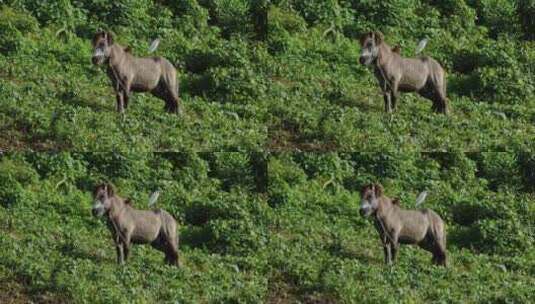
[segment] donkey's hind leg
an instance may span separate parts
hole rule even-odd
[[[426,86],[419,91],[418,92],[419,95],[427,99],[432,101],[432,107],[431,109],[435,112],[441,112],[441,102],[436,93],[434,88],[432,88],[428,83]]]
[[[172,92],[168,92],[165,94],[165,98],[166,104],[165,108],[167,112],[172,113],[181,114],[180,102],[177,96],[176,95],[171,93]]]
[[[437,113],[446,114],[447,114],[448,110],[447,109],[447,100],[442,94],[438,93],[437,92],[435,96],[433,99],[433,108]]]
[[[176,84],[176,79],[174,84],[171,82],[166,85],[166,102],[169,106],[168,111],[169,112],[175,113],[180,115],[182,112],[182,107],[179,96],[178,95],[178,84]],[[172,81],[174,80],[169,80]]]
[[[433,100],[437,107],[436,111],[443,114],[447,114],[448,110],[448,100],[446,94],[446,79],[444,74],[438,74],[433,77]]]

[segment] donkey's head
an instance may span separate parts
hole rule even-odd
[[[111,209],[112,203],[111,199],[114,195],[114,190],[111,184],[104,183],[96,186],[93,192],[93,201],[92,212],[94,216],[98,217],[102,216],[107,213]]]
[[[92,64],[99,65],[104,63],[108,60],[111,55],[111,47],[113,44],[113,36],[110,32],[100,31],[94,34],[92,41],[93,52],[92,59]]]
[[[383,187],[379,184],[368,184],[363,186],[361,190],[361,199],[360,214],[363,216],[369,216],[375,213],[379,207],[379,199],[383,193]]]
[[[377,32],[369,32],[362,35],[360,39],[361,52],[360,53],[359,62],[364,65],[369,65],[374,62],[377,58],[379,53],[379,46],[384,42],[384,37],[381,32],[375,31]]]

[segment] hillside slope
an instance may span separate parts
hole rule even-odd
[[[139,151],[184,150],[206,151],[221,150],[261,150],[267,139],[265,95],[267,83],[262,71],[266,64],[267,52],[262,42],[263,36],[262,19],[265,14],[265,1],[230,0],[226,1],[151,1],[147,0],[101,1],[8,1],[0,7],[0,129],[0,148],[4,150],[47,150],[70,149],[81,151],[135,150]],[[167,57],[179,69],[180,94],[186,114],[180,117],[163,112],[164,102],[148,94],[133,94],[125,120],[115,112],[115,95],[104,70],[91,64],[91,37],[100,28],[113,31],[117,42],[131,48],[136,56],[147,56],[149,42],[157,36],[162,41],[155,55]]]
[[[275,150],[339,150],[348,151],[443,150],[484,151],[533,149],[535,140],[535,46],[533,38],[535,7],[532,1],[519,0],[515,1],[404,1],[400,0],[370,1],[276,0],[268,12],[268,50],[277,60],[270,70],[271,86],[270,94],[276,96],[268,106],[271,114],[269,147]],[[412,57],[419,40],[425,37],[429,39],[424,55],[432,56],[444,66],[448,74],[448,95],[450,102],[451,115],[447,117],[431,113],[431,102],[413,94],[401,94],[396,114],[388,115],[384,113],[383,98],[372,71],[358,63],[360,33],[379,31],[384,33],[386,42],[393,46],[399,43],[403,57]]]
[[[0,210],[0,289],[7,298],[53,303],[166,302],[195,303],[428,303],[534,303],[535,265],[535,203],[535,156],[526,154],[493,153],[477,154],[372,154],[368,153],[334,154],[297,153],[272,155],[232,153],[184,153],[146,154],[78,153],[47,154],[6,154],[0,160]],[[137,208],[145,208],[151,190],[162,189],[158,205],[173,214],[181,224],[180,232],[183,267],[179,269],[163,264],[163,255],[148,247],[134,246],[126,267],[117,266],[112,239],[103,221],[91,216],[91,191],[94,184],[103,180],[113,181],[120,196],[132,198]],[[403,208],[413,208],[416,195],[424,189],[430,193],[423,207],[434,209],[447,223],[449,268],[433,267],[430,254],[412,246],[401,246],[397,264],[391,268],[383,264],[383,251],[372,223],[359,215],[359,188],[367,182],[382,182],[389,197],[400,197]]]

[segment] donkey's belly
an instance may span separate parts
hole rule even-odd
[[[415,238],[410,236],[404,236],[400,235],[398,239],[399,243],[402,244],[415,244],[419,242],[420,241]]]
[[[398,89],[401,92],[414,92],[418,90],[419,88],[418,89],[415,85],[409,84],[399,84]]]
[[[159,78],[155,78],[157,79],[142,79],[144,80],[137,79],[132,83],[131,87],[131,91],[136,92],[147,92],[151,91],[155,88],[156,88],[158,84]]]
[[[161,224],[157,222],[153,222],[143,221],[142,222],[138,222],[131,236],[131,241],[135,243],[151,243],[159,236]]]
[[[422,75],[403,75],[398,85],[398,90],[401,92],[414,92],[419,90],[425,86],[427,78]]]

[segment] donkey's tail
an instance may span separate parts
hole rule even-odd
[[[415,206],[417,207],[424,202],[427,196],[427,191],[424,191],[420,193],[416,200]]]

